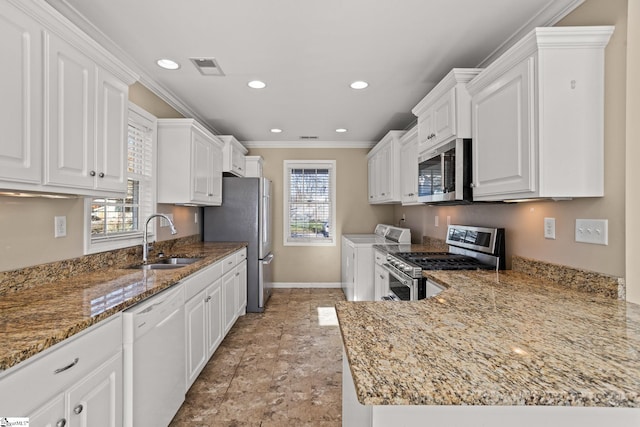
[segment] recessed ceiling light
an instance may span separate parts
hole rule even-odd
[[[176,62],[170,59],[162,58],[164,59],[161,59],[157,60],[157,65],[161,67],[162,68],[170,70],[175,70],[180,68],[180,65]]]
[[[256,80],[248,82],[248,86],[251,88],[256,89],[262,89],[266,87],[266,83],[263,82],[258,80]]]
[[[347,132],[347,129],[345,128],[337,128],[335,131],[338,133],[343,133]]]
[[[368,83],[364,81],[355,81],[349,86],[353,89],[365,89],[367,86],[368,88]]]
[[[269,130],[273,133],[281,133],[282,131],[282,129],[277,128],[273,128]]]

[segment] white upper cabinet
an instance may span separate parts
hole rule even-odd
[[[245,156],[246,173],[245,174],[246,177],[263,177],[263,158],[260,156]]]
[[[89,196],[122,195],[126,190],[125,168],[126,164],[128,96],[128,87],[138,78],[114,57],[43,2],[27,2],[8,0],[0,4],[0,35],[3,41],[0,51],[5,61],[1,87],[3,96],[0,100],[1,123],[4,135],[0,143],[0,189],[79,194]]]
[[[401,188],[401,201],[402,205],[411,205],[420,204],[418,201],[418,130],[416,125],[405,133],[400,140],[401,147],[400,150],[400,162]]]
[[[5,1],[1,1],[0,9],[0,55],[3,59],[2,79],[0,79],[0,92],[3,96],[0,100],[0,129],[2,129],[2,138],[0,142],[0,186],[6,187],[5,181],[40,184],[42,177],[42,125],[43,121],[42,96],[42,27],[19,9]]]
[[[401,201],[400,176],[400,138],[406,131],[390,131],[372,148],[368,154],[368,175],[369,203],[373,204],[392,203],[398,203]]]
[[[604,51],[614,27],[565,27],[537,28],[506,52],[467,85],[472,98],[473,142],[473,198],[478,201],[495,201],[515,199],[588,197],[603,196],[604,187]]]
[[[195,120],[191,119],[158,119],[158,203],[207,205],[220,205],[222,201],[222,173],[223,143],[215,136]]]
[[[471,121],[470,98],[465,85],[482,70],[478,69],[465,69],[457,68],[452,70],[412,109],[412,113],[418,118],[418,152],[420,153],[452,138],[471,138]]]
[[[223,156],[223,171],[241,177],[246,176],[246,165],[245,156],[249,151],[234,137],[230,135],[225,135],[219,137],[224,141]]]

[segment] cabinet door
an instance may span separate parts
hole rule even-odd
[[[188,390],[204,367],[208,359],[206,337],[206,323],[207,319],[206,310],[207,306],[205,289],[191,299],[185,304],[186,352],[186,388]]]
[[[374,267],[374,278],[375,288],[374,295],[375,301],[379,301],[384,296],[389,295],[388,276],[388,272],[381,266],[376,264]]]
[[[377,172],[376,167],[376,162],[377,156],[374,155],[368,159],[368,191],[369,203],[374,203],[377,199],[377,187],[376,176]]]
[[[435,136],[434,129],[434,123],[433,108],[430,108],[422,114],[420,116],[418,119],[418,123],[419,153],[427,149],[433,145]]]
[[[96,427],[116,427],[122,424],[123,411],[122,378],[123,361],[121,351],[67,391],[67,417],[71,426]]]
[[[445,141],[450,138],[455,134],[455,88],[449,91],[436,101],[433,106],[433,133],[435,136],[429,143],[436,144]]]
[[[242,316],[246,313],[247,295],[247,264],[245,260],[237,266],[238,289],[238,293],[237,316]]]
[[[97,76],[98,97],[97,102],[97,122],[96,159],[96,187],[101,190],[126,192],[126,174],[128,111],[128,87],[117,78],[104,70],[99,69]]]
[[[237,278],[236,274],[237,270],[235,268],[224,275],[222,279],[223,299],[224,327],[225,335],[231,328],[237,317]]]
[[[223,148],[214,143],[212,146],[211,158],[212,166],[210,173],[210,190],[209,205],[222,205],[222,188],[223,166]]]
[[[213,167],[213,162],[212,144],[209,140],[199,133],[194,131],[192,137],[192,163],[191,174],[192,190],[191,199],[194,201],[207,203],[213,195],[211,192],[211,179]]]
[[[218,279],[206,290],[207,296],[205,300],[206,304],[207,326],[206,330],[207,338],[207,359],[211,357],[222,341],[223,337],[223,322],[222,279]]]
[[[473,133],[473,197],[482,200],[500,200],[500,194],[520,193],[524,196],[536,190],[533,118],[534,86],[533,76],[534,58],[530,57],[501,76],[493,83],[472,97]]]
[[[28,415],[29,421],[29,425],[33,427],[56,427],[60,425],[67,425],[68,421],[65,415],[64,393],[60,393],[60,394]]]
[[[245,156],[241,151],[237,149],[232,146],[231,156],[232,158],[232,166],[231,164],[232,169],[237,175],[241,176],[245,176]]]
[[[404,144],[401,148],[401,165],[400,169],[401,183],[401,201],[403,205],[408,204],[413,204],[418,203],[418,141],[416,137],[410,141]]]
[[[379,201],[386,201],[392,198],[392,182],[393,177],[392,156],[392,152],[390,144],[384,147],[378,154],[379,160],[376,165],[377,172],[376,176],[378,188]]]
[[[93,189],[94,185],[94,176],[101,171],[96,171],[94,163],[95,129],[94,125],[95,111],[95,64],[87,57],[75,48],[53,35],[48,35],[48,73],[45,77],[45,88],[49,98],[47,115],[48,129],[45,129],[45,156],[47,160],[46,175],[46,183],[77,188]]]
[[[43,102],[42,79],[42,37],[40,26],[33,20],[7,2],[0,2],[0,55],[3,59],[3,72],[0,81],[0,91],[2,98],[0,105],[0,127],[2,134],[0,141],[0,180],[39,184],[41,182]]]

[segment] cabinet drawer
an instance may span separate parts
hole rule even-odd
[[[90,328],[76,337],[72,337],[62,342],[16,366],[16,370],[0,379],[0,414],[9,414],[13,416],[25,416],[43,403],[51,399],[54,395],[81,378],[101,363],[122,349],[122,316],[118,314]]]
[[[237,265],[243,262],[247,257],[247,251],[245,247],[237,252],[236,253],[236,265]]]
[[[219,261],[196,273],[188,277],[183,281],[185,289],[185,301],[187,301],[200,292],[223,275],[223,262]]]
[[[223,275],[232,270],[237,264],[236,253],[234,253],[224,258],[222,261],[223,266],[222,267],[222,271]]]

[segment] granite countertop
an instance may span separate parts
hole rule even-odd
[[[344,344],[359,401],[365,405],[549,405],[619,407],[640,407],[640,306],[571,287],[517,271],[488,272],[478,271],[431,271],[422,274],[446,287],[444,291],[432,298],[414,302],[340,302],[336,307]]]
[[[141,301],[170,287],[185,277],[208,265],[213,263],[246,246],[244,242],[214,243],[205,242],[183,244],[172,249],[171,256],[203,257],[203,259],[182,268],[167,270],[140,270],[110,266],[87,273],[68,277],[61,277],[54,282],[43,285],[4,294],[0,299],[0,373],[5,370],[100,321],[132,306]]]

